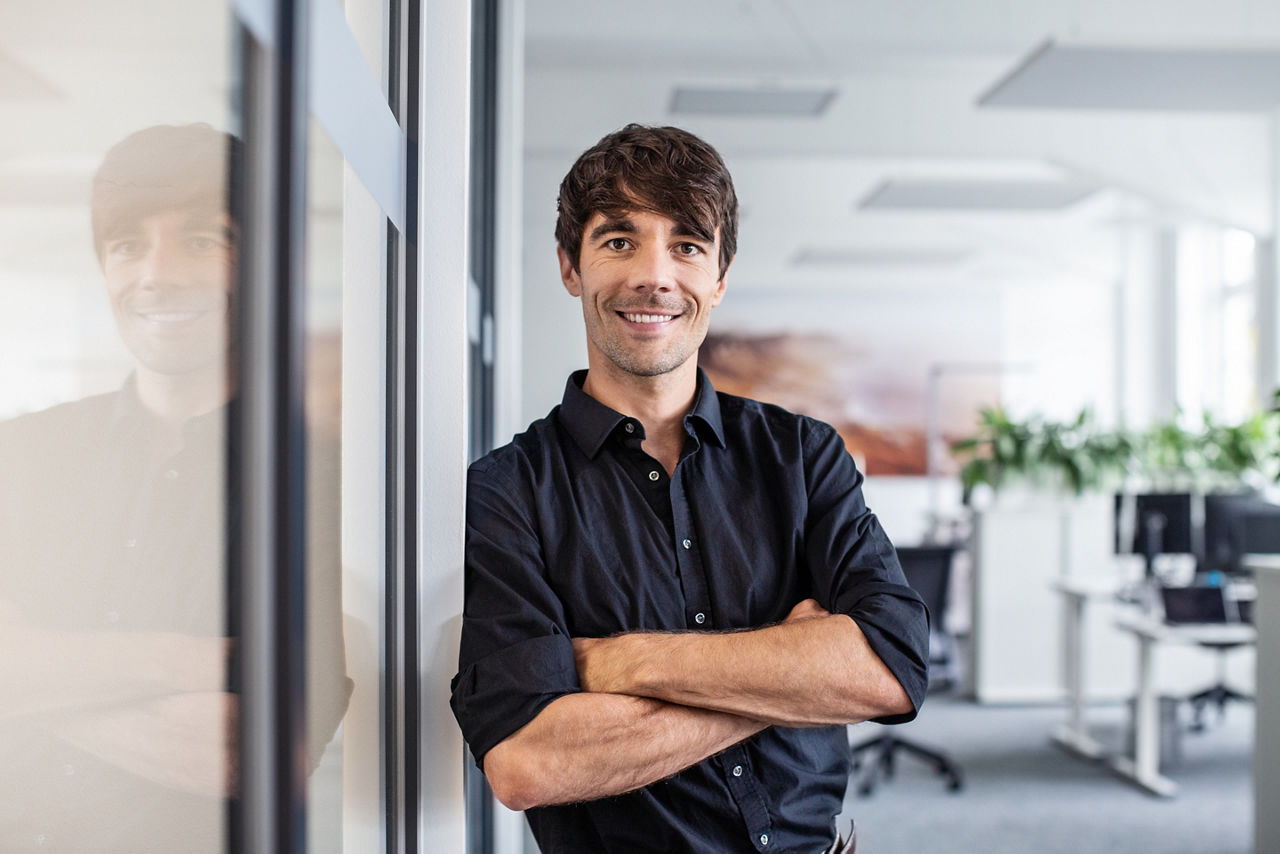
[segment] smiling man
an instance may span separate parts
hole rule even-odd
[[[543,852],[841,851],[835,825],[851,768],[845,724],[870,719],[896,723],[914,718],[926,686],[927,618],[919,597],[906,585],[892,546],[862,499],[861,476],[833,428],[814,419],[715,391],[696,361],[714,309],[724,297],[737,240],[737,202],[729,173],[715,149],[683,130],[632,125],[606,137],[580,157],[561,184],[556,234],[562,283],[582,303],[590,368],[570,376],[562,403],[527,431],[473,465],[469,475],[465,619],[452,705],[467,741],[500,800],[526,814]]]
[[[230,203],[241,156],[240,141],[206,124],[146,127],[111,147],[93,179],[90,206],[93,240],[115,326],[130,356],[131,370],[121,388],[0,422],[0,681],[7,689],[0,693],[0,852],[221,852],[238,849],[227,833],[228,814],[237,809],[237,726],[240,692],[231,659],[236,637],[226,559],[228,422],[235,405],[233,316],[238,241]],[[336,480],[316,459],[337,458],[313,447],[309,472],[308,679],[310,755],[315,763],[345,711],[348,690],[342,641]]]

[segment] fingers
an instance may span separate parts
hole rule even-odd
[[[825,609],[814,598],[808,598],[798,603],[793,607],[788,615],[783,622],[792,622],[797,620],[810,619],[821,617],[830,616],[830,612]]]

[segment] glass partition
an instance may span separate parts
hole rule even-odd
[[[382,851],[385,804],[385,694],[383,654],[385,631],[385,385],[385,216],[321,126],[314,120],[310,126],[306,335],[309,566],[308,725],[316,770],[310,778],[309,809],[310,852]]]
[[[238,791],[234,732],[239,706],[229,662],[233,642],[226,586],[226,427],[236,391],[231,380],[236,338],[232,326],[239,237],[228,192],[242,159],[232,95],[238,75],[232,61],[233,15],[226,1],[126,5],[64,1],[26,5],[0,32],[0,118],[6,130],[0,149],[0,670],[0,792],[0,851],[226,851],[229,810]]]
[[[413,605],[393,589],[414,570],[395,559],[392,495],[411,490],[410,475],[389,485],[388,445],[399,436],[389,362],[389,272],[404,268],[404,138],[386,95],[412,99],[391,69],[392,46],[412,52],[415,40],[391,26],[406,10],[385,0],[96,4],[85,0],[57,0],[27,6],[0,34],[0,305],[0,683],[0,852],[371,852],[407,849],[396,829],[414,825],[410,765],[391,767],[389,746],[412,738],[413,718],[402,712],[415,677],[388,651],[393,637],[412,637]],[[283,109],[304,103],[313,115],[302,147],[290,145]],[[304,721],[288,717],[297,704],[274,684],[305,684]],[[310,42],[300,46],[273,29],[291,16]],[[305,730],[306,798],[293,788]],[[288,64],[309,54],[312,74],[292,76]],[[289,171],[306,159],[305,188]],[[302,389],[297,424],[291,389]],[[306,833],[289,825],[305,811]],[[254,596],[275,590],[261,608]]]

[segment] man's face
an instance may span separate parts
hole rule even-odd
[[[718,235],[709,240],[696,234],[693,229],[654,212],[630,212],[615,219],[596,212],[585,225],[577,270],[563,249],[558,250],[563,283],[571,294],[581,298],[592,365],[608,368],[598,357],[630,375],[648,377],[669,373],[686,363],[705,339],[712,308],[721,302],[727,281],[719,274]]]
[[[197,208],[185,208],[151,214],[103,242],[103,267],[108,294],[120,335],[140,366],[158,374],[178,376],[225,367],[229,341],[230,313],[235,274],[236,250],[234,229],[226,213]]]

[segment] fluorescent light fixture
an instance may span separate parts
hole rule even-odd
[[[972,249],[957,247],[904,247],[898,248],[803,247],[791,259],[792,266],[815,267],[869,267],[892,268],[946,267],[958,265],[972,255]]]
[[[1063,109],[1202,111],[1269,111],[1280,107],[1280,50],[1172,49],[1072,46],[1059,45],[1050,40],[1041,45],[978,99],[979,106]]]
[[[831,87],[724,87],[682,86],[675,88],[670,106],[670,112],[675,113],[746,117],[817,117],[823,115],[836,95],[836,90]]]
[[[981,210],[1002,211],[1058,210],[1076,203],[1100,189],[1098,185],[1073,182],[966,180],[962,181],[908,180],[891,179],[881,184],[859,203],[858,208],[884,210]]]

